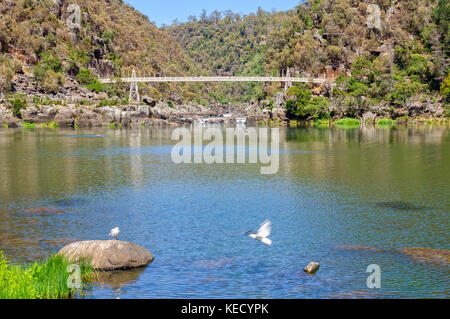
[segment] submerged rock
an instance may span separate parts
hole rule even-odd
[[[57,207],[38,207],[40,208],[31,209],[27,209],[22,212],[26,214],[37,215],[45,216],[52,215],[57,215],[66,214],[66,212],[61,209]]]
[[[312,274],[316,273],[319,269],[320,268],[320,264],[316,262],[311,262],[304,268],[304,272],[311,274]]]
[[[360,245],[340,245],[342,246],[337,246],[338,249],[353,251],[370,251],[377,252],[381,251],[381,250],[375,247],[371,247]]]
[[[376,203],[376,207],[383,208],[395,210],[406,210],[417,211],[426,208],[422,206],[418,206],[412,203],[401,201],[390,201],[388,202],[382,202]]]
[[[114,240],[103,241],[99,240],[87,241],[73,243],[66,246],[60,250],[58,254],[66,257],[72,262],[78,262],[84,260],[90,260],[93,268],[99,270],[109,270],[128,269],[146,266],[147,265],[154,260],[153,255],[146,249],[136,244],[122,241]]]
[[[142,268],[132,268],[134,269],[115,271],[110,271],[106,272],[102,271],[98,272],[94,272],[91,281],[98,284],[107,285],[115,289],[117,289],[128,285],[132,282],[137,281],[142,273],[146,270]]]
[[[435,263],[447,265],[450,265],[450,250],[437,249],[429,248],[403,248],[398,251],[418,261],[429,263]]]

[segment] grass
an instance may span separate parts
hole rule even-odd
[[[395,126],[397,123],[397,121],[387,118],[383,118],[378,120],[376,121],[378,122],[376,122],[378,126]]]
[[[280,121],[277,117],[276,119],[270,119],[268,124],[270,128],[271,127],[279,127],[280,125]]]
[[[28,129],[34,129],[36,128],[36,124],[34,123],[26,122],[22,122],[23,128]]]
[[[405,116],[397,117],[396,120],[397,123],[406,124],[409,122],[409,117],[407,115],[403,115]]]
[[[59,127],[59,124],[55,122],[47,122],[49,123],[42,124],[43,129],[44,128],[47,128],[54,129]]]
[[[5,128],[9,128],[9,125],[6,123],[2,123],[2,127]]]
[[[328,127],[329,125],[329,120],[327,119],[318,119],[314,120],[312,125],[315,127]]]
[[[117,106],[121,104],[121,101],[118,99],[105,99],[101,101],[97,104],[97,107],[113,106]]]
[[[257,124],[259,126],[266,126],[266,122],[264,121],[258,121]]]
[[[360,127],[361,123],[362,122],[358,119],[352,118],[344,118],[335,122],[335,125],[342,128],[353,128]]]
[[[53,256],[42,262],[36,262],[27,266],[15,265],[10,264],[4,255],[0,250],[0,299],[64,299],[73,297],[77,291],[68,287],[69,272],[67,271],[71,263],[62,257]],[[81,281],[85,282],[90,279],[93,273],[93,269],[86,262],[80,265],[81,273]]]

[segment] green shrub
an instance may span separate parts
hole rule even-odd
[[[405,105],[408,99],[416,94],[425,90],[425,85],[413,80],[408,79],[400,75],[395,77],[396,83],[394,86],[394,92],[392,92],[390,99],[393,104],[400,105]]]
[[[117,99],[106,99],[101,101],[100,101],[97,106],[97,107],[112,106],[116,106],[121,104],[121,101]]]
[[[22,109],[26,109],[28,106],[27,99],[26,101],[26,96],[22,94],[18,94],[14,96],[12,100],[9,100],[10,107],[12,110],[13,116],[17,118],[21,118],[22,117],[21,112]]]
[[[105,90],[105,85],[97,81],[94,82],[86,86],[87,89],[93,91],[95,91],[97,93],[101,92]]]
[[[429,57],[423,55],[417,54],[412,54],[410,59],[408,62],[408,66],[407,71],[409,75],[414,75],[424,80],[432,79],[435,72],[435,66]]]
[[[7,60],[8,59],[0,59],[0,91],[4,91],[5,92],[10,91],[11,87],[11,82],[13,79],[15,73],[13,69],[9,64]]]
[[[55,122],[50,122],[43,124],[43,127],[46,128],[54,129],[59,127],[59,124]]]
[[[40,63],[33,68],[33,74],[36,80],[44,89],[48,93],[55,93],[59,88],[65,84],[65,77],[62,71],[62,61],[51,53],[49,52],[42,53]]]
[[[105,30],[102,35],[101,37],[104,42],[107,43],[113,39],[115,34],[116,33],[112,30]]]
[[[4,255],[0,250],[0,299],[60,299],[74,297],[75,291],[68,287],[67,283],[69,276],[68,268],[70,264],[67,260],[62,257],[52,257],[42,262],[38,262],[25,266],[18,266],[10,264]],[[82,282],[85,282],[91,278],[93,271],[88,262],[83,262],[80,266]]]
[[[445,78],[440,89],[440,92],[448,104],[449,102],[450,104],[450,72]]]
[[[52,70],[48,70],[47,72],[46,70],[44,81],[43,79],[42,85],[46,92],[51,93],[56,93],[60,87],[64,85],[66,80],[64,75],[62,73],[58,73]]]
[[[397,123],[397,121],[387,118],[384,118],[377,120],[376,124],[380,126],[395,126]]]
[[[95,82],[97,80],[95,76],[90,69],[81,69],[78,74],[77,77],[77,81],[81,84],[88,85]]]
[[[92,72],[91,70],[87,69],[81,69],[78,74],[77,77],[77,81],[81,84],[85,85],[88,90],[94,91],[97,93],[105,91],[107,88],[107,86],[99,82],[97,78]]]
[[[50,52],[45,52],[41,55],[41,59],[40,63],[33,68],[33,72],[34,76],[38,82],[42,82],[44,81],[48,71],[52,71],[55,73],[61,73],[62,71],[62,62]]]
[[[34,129],[36,128],[36,124],[34,123],[26,122],[22,122],[22,124],[23,128],[28,129]]]
[[[445,116],[448,118],[450,118],[450,103],[446,103],[448,104],[445,104]]]
[[[358,127],[361,125],[361,121],[359,119],[351,118],[344,118],[335,122],[335,125],[339,127],[346,128],[353,128]]]
[[[311,91],[302,87],[294,86],[287,91],[287,95],[294,95],[298,98],[295,100],[288,100],[286,104],[287,114],[289,118],[307,119],[311,118],[316,119],[323,119],[329,117],[328,111],[329,105],[329,99],[322,97],[311,97],[312,95]]]
[[[330,123],[329,124],[329,120],[325,119],[318,119],[313,121],[313,126],[318,127],[328,127]]]

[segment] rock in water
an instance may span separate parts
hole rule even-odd
[[[305,266],[304,272],[311,274],[312,274],[316,273],[319,269],[320,268],[320,264],[316,262],[310,262],[306,268]]]
[[[76,242],[68,245],[61,249],[57,254],[64,256],[71,262],[78,262],[82,260],[90,260],[93,268],[99,270],[110,270],[127,269],[145,266],[155,259],[153,255],[146,249],[136,244],[117,240],[102,241],[99,240],[95,241],[90,241]]]
[[[436,264],[450,265],[450,250],[437,249],[427,248],[401,248],[400,252],[420,262]]]

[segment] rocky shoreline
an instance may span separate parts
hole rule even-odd
[[[198,104],[185,105],[182,101],[178,103],[162,100],[156,101],[148,97],[143,97],[143,103],[136,105],[97,106],[102,99],[95,93],[85,97],[94,101],[88,105],[80,105],[81,99],[76,102],[69,100],[58,100],[58,96],[52,97],[51,101],[56,101],[50,105],[39,105],[31,103],[21,110],[21,118],[15,117],[12,109],[4,98],[2,103],[0,98],[0,126],[12,128],[22,127],[24,122],[37,124],[56,123],[58,127],[94,127],[114,125],[120,127],[141,127],[170,125],[170,126],[193,123],[207,119],[212,123],[235,123],[238,118],[246,117],[247,123],[255,124],[259,121],[266,122],[273,118],[279,119],[283,122],[287,122],[286,111],[284,107],[284,99],[279,103],[279,107],[269,108],[263,103],[253,102],[241,105],[227,105],[213,104],[208,107]],[[48,98],[39,95],[39,99]]]
[[[20,110],[20,117],[14,116],[13,109],[5,97],[0,96],[0,127],[15,128],[23,127],[25,123],[33,123],[38,125],[52,123],[54,127],[69,128],[81,128],[106,126],[115,127],[128,127],[175,126],[200,122],[231,124],[236,123],[238,119],[245,118],[248,125],[267,124],[272,120],[276,121],[277,125],[287,126],[291,123],[286,113],[286,96],[281,92],[276,95],[272,101],[251,102],[239,105],[223,105],[215,103],[207,107],[199,104],[184,104],[181,99],[163,100],[156,101],[148,97],[143,97],[143,102],[138,105],[126,105],[100,106],[101,101],[108,101],[106,96],[87,91],[82,93],[78,92],[75,98],[64,99],[64,94],[51,96],[41,95],[28,95],[27,101],[32,101],[34,97],[41,101],[45,99],[51,102],[46,105],[30,102]],[[406,122],[410,120],[419,121],[440,120],[447,120],[443,103],[430,97],[412,99],[402,108],[392,108],[387,105],[379,105],[369,108],[359,117],[363,123],[372,123],[381,118],[397,118],[399,123]],[[330,105],[330,112],[335,113],[334,120],[345,117],[345,113],[340,106],[338,100]],[[70,85],[66,93],[70,93]]]

